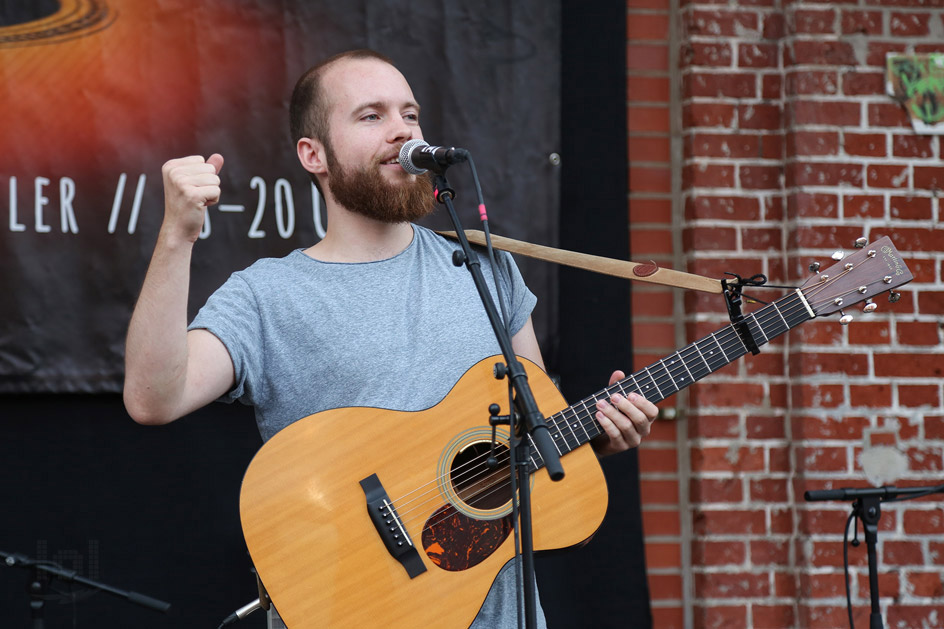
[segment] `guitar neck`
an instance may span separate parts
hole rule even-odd
[[[547,418],[546,422],[560,455],[564,455],[602,434],[603,430],[595,418],[597,401],[611,398],[616,393],[625,396],[634,392],[654,403],[659,402],[747,354],[749,350],[734,324],[729,325],[685,347],[614,384]],[[801,292],[796,291],[745,316],[743,321],[757,345],[761,345],[814,317]],[[543,461],[532,441],[529,454],[532,472],[544,466]]]

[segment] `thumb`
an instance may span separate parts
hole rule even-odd
[[[214,153],[205,161],[209,164],[213,165],[218,175],[224,163],[224,159],[219,153]]]
[[[614,371],[609,380],[609,385],[612,385],[621,380],[625,378],[624,372],[618,370]]]

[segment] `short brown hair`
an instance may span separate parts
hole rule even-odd
[[[381,53],[368,49],[356,49],[331,56],[308,70],[300,77],[294,88],[290,104],[289,118],[291,135],[294,143],[305,137],[318,140],[325,144],[328,144],[328,123],[329,103],[322,87],[322,78],[327,67],[339,61],[349,59],[375,59],[395,66],[391,59]]]

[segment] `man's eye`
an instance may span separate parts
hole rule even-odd
[[[375,114],[367,114],[361,119],[369,121],[374,121],[379,120],[379,115]]]

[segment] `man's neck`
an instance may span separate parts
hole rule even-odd
[[[343,208],[329,208],[327,233],[323,239],[305,251],[307,255],[317,260],[328,262],[372,262],[392,258],[406,249],[414,238],[412,223],[387,223],[375,220]]]

